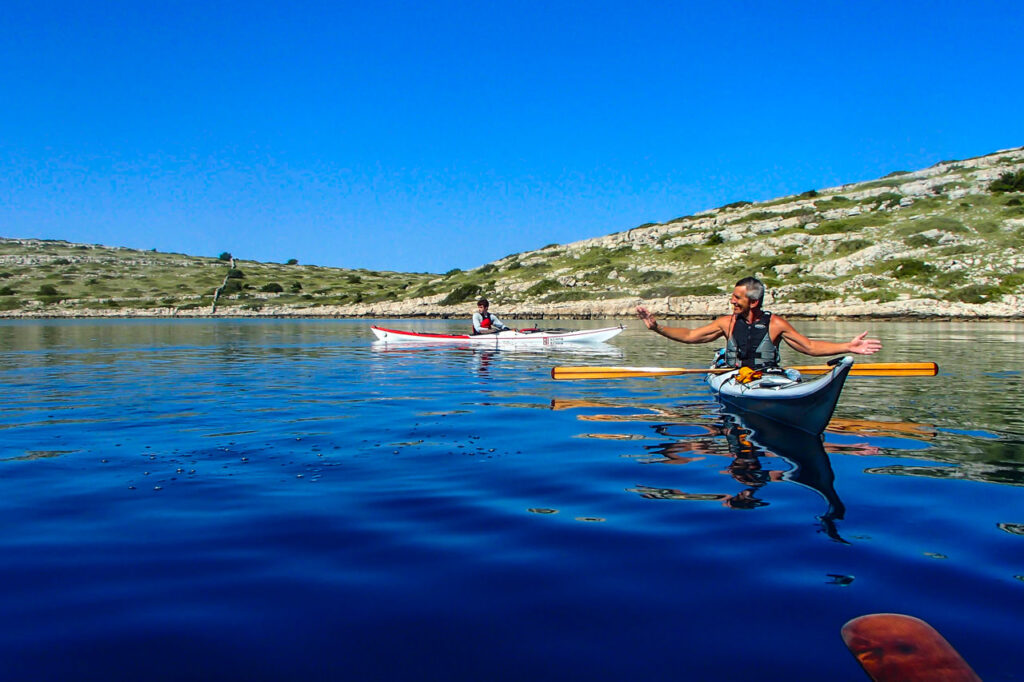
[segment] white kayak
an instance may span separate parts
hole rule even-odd
[[[371,330],[379,341],[390,343],[425,343],[464,344],[490,346],[515,345],[557,345],[565,343],[602,343],[609,340],[623,331],[624,325],[599,329],[571,330],[510,330],[487,334],[476,335],[462,334],[445,334],[396,330],[372,325]]]

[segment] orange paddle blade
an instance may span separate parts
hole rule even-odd
[[[870,678],[876,682],[980,682],[980,679],[954,648],[929,624],[914,617],[898,614],[871,614],[854,619],[845,624],[841,631],[843,640]]]

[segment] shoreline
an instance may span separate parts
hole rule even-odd
[[[341,305],[309,305],[301,308],[289,305],[276,305],[272,297],[257,298],[229,299],[221,303],[213,313],[208,307],[181,309],[173,306],[144,308],[84,308],[71,303],[56,303],[0,312],[0,319],[181,319],[255,318],[281,319],[298,318],[353,319],[469,319],[473,310],[473,301],[441,306],[436,298],[426,298]],[[795,320],[874,320],[915,321],[919,320],[996,321],[1024,321],[1024,296],[1006,295],[999,302],[967,303],[927,298],[905,298],[891,301],[866,303],[858,298],[847,298],[821,302],[801,303],[767,300],[765,309]],[[650,299],[630,298],[552,302],[504,303],[499,299],[492,304],[500,318],[508,320],[585,320],[596,319],[619,320],[636,319],[635,307],[642,304],[659,318],[671,320],[711,320],[729,312],[728,299],[720,295]]]

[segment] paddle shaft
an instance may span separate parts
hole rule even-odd
[[[613,379],[703,374],[720,374],[732,371],[735,368],[704,368],[614,367],[563,366],[552,368],[551,376],[556,380]],[[935,362],[916,362],[914,363],[853,363],[849,375],[856,376],[900,377],[921,376],[935,376],[939,370]],[[808,375],[825,374],[833,370],[833,366],[821,365],[794,366],[789,368]]]

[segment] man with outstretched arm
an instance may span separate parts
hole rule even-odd
[[[863,355],[873,354],[882,348],[879,339],[867,338],[867,330],[847,342],[831,342],[811,339],[801,334],[785,319],[762,309],[765,290],[763,283],[752,276],[738,281],[731,296],[732,315],[721,316],[708,325],[694,329],[679,327],[662,327],[645,307],[637,306],[638,315],[648,328],[671,340],[693,344],[710,342],[723,337],[727,340],[725,367],[750,367],[756,369],[780,366],[779,345],[782,340],[799,352],[813,356],[823,356],[849,353]]]
[[[473,326],[473,334],[489,334],[510,329],[501,322],[498,317],[488,312],[489,304],[487,298],[481,298],[477,303],[477,312],[473,314],[472,322]]]

